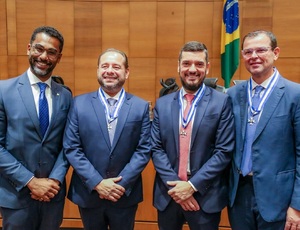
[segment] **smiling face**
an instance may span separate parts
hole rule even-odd
[[[41,81],[45,81],[50,78],[55,67],[60,61],[62,55],[59,48],[60,44],[59,40],[44,33],[38,33],[35,39],[32,43],[27,45],[27,53],[31,70]]]
[[[248,57],[244,57],[244,63],[246,68],[252,75],[253,80],[260,84],[268,78],[273,74],[273,70],[274,62],[278,59],[280,50],[278,46],[272,50],[271,46],[271,42],[269,37],[265,33],[261,33],[254,37],[249,37],[244,40],[243,46],[243,50],[257,50],[258,52],[254,52]],[[261,48],[269,48],[264,52],[260,52]]]
[[[178,64],[178,70],[183,88],[189,93],[195,93],[201,86],[205,78],[209,71],[209,62],[207,63],[206,59],[206,55],[204,51],[188,52],[190,51],[184,52],[186,51],[182,52],[181,58]]]
[[[125,59],[120,53],[112,51],[110,51],[105,53],[100,57],[97,72],[98,81],[102,88],[108,95],[113,96],[117,94],[122,88],[125,82],[129,75],[129,69],[125,67]]]

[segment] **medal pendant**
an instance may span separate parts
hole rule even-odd
[[[251,125],[253,125],[255,122],[254,118],[252,117],[251,116],[249,120],[248,118],[248,123]]]
[[[187,134],[185,130],[181,130],[180,135],[183,136],[187,136]]]

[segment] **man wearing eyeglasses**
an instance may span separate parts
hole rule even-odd
[[[232,100],[235,119],[236,133],[236,145],[230,179],[230,206],[228,210],[232,230],[279,230],[300,229],[300,139],[300,85],[283,78],[274,65],[279,56],[280,51],[276,38],[272,32],[264,31],[255,31],[249,33],[244,37],[242,47],[242,54],[246,68],[251,75],[250,79],[229,89],[228,93]]]
[[[27,53],[30,66],[27,71],[17,77],[6,80],[0,81],[0,204],[3,221],[3,230],[18,230],[22,229],[29,230],[58,230],[63,218],[63,211],[66,189],[64,178],[69,166],[68,162],[64,159],[62,149],[62,138],[68,111],[72,100],[71,93],[61,85],[51,79],[52,72],[61,59],[64,42],[64,38],[55,28],[44,26],[35,29],[27,47]]]

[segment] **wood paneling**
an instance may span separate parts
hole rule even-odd
[[[184,2],[158,2],[157,23],[157,58],[170,58],[177,57],[180,48],[184,42],[184,12],[185,6]],[[175,46],[178,49],[174,49]]]
[[[59,29],[65,37],[65,44],[62,58],[53,74],[62,76],[75,95],[97,90],[99,86],[96,74],[98,56],[104,49],[112,47],[125,51],[129,57],[130,75],[125,86],[126,90],[154,104],[159,94],[161,87],[159,80],[174,77],[181,86],[177,71],[178,53],[185,41],[198,40],[208,45],[211,67],[208,77],[217,77],[219,86],[224,84],[220,74],[220,50],[221,24],[223,0],[67,0],[0,0],[0,79],[5,79],[16,76],[27,70],[28,66],[28,60],[26,50],[32,31],[35,27],[46,24],[51,25]],[[280,57],[276,64],[279,71],[287,78],[293,81],[300,82],[300,51],[297,47],[298,43],[300,16],[298,12],[300,1],[296,0],[285,1],[279,0],[239,0],[241,38],[250,31],[257,29],[265,29],[273,31],[278,39],[278,44],[281,49]],[[153,183],[155,171],[151,162],[143,172],[144,184],[144,200],[138,207],[136,229],[157,229],[156,221],[157,217],[156,211],[152,204]],[[77,206],[66,200],[63,227],[82,227]],[[249,79],[249,74],[244,67],[242,58],[240,66],[232,79]],[[230,229],[226,209],[222,213],[220,229]]]
[[[136,57],[154,58],[156,57],[156,33],[157,25],[156,21],[157,17],[156,18],[157,10],[157,3],[153,2],[148,2],[145,8],[145,3],[141,2],[130,2],[130,10],[129,33],[130,34],[129,41],[129,54],[128,54],[130,58]]]

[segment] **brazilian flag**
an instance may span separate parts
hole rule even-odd
[[[223,16],[221,36],[221,69],[222,77],[225,83],[225,88],[229,88],[231,79],[239,65],[239,59],[240,49],[239,51],[240,43],[239,20],[239,9],[238,0],[224,0],[223,11]]]

